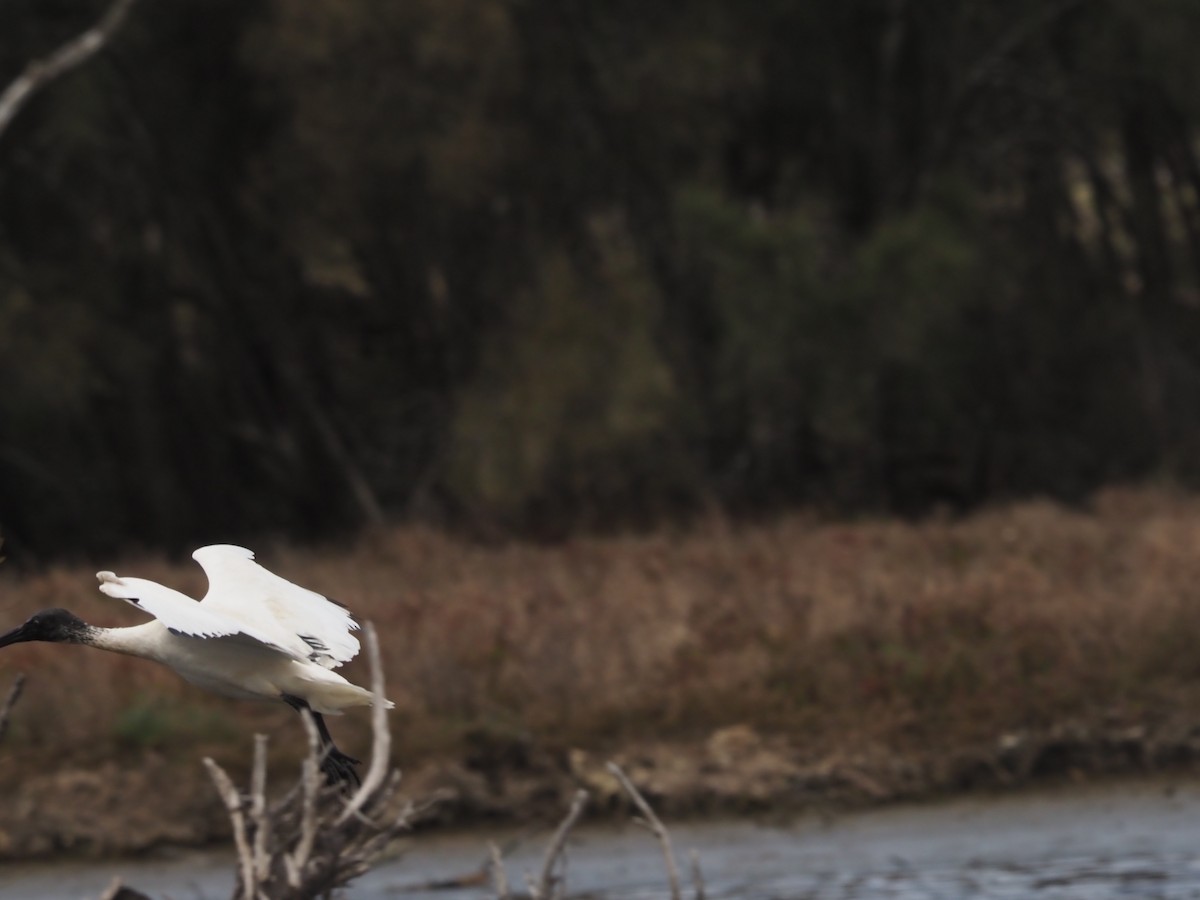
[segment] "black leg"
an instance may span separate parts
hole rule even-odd
[[[361,781],[354,767],[358,765],[360,761],[341,752],[334,743],[322,715],[313,711],[305,699],[285,694],[280,699],[299,712],[307,710],[314,720],[323,748],[321,763],[321,770],[325,774],[327,783],[344,783],[353,787],[359,786]]]

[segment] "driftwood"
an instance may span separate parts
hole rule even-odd
[[[230,816],[238,862],[234,900],[297,900],[330,896],[333,890],[367,871],[371,864],[394,840],[409,829],[415,809],[398,797],[399,771],[389,771],[390,734],[384,707],[383,676],[375,630],[369,623],[363,628],[375,701],[373,720],[374,739],[371,759],[363,782],[348,798],[343,784],[327,784],[320,774],[321,746],[312,718],[304,716],[309,738],[309,753],[303,763],[299,783],[274,805],[267,802],[266,737],[256,735],[253,766],[248,793],[241,793],[225,771],[208,757],[204,761]]]

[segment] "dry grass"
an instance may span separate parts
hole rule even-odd
[[[332,594],[378,627],[395,711],[396,757],[408,764],[433,753],[466,753],[482,739],[517,736],[551,748],[609,745],[634,736],[689,736],[738,721],[789,736],[816,755],[864,740],[947,747],[1069,717],[1143,720],[1200,702],[1200,499],[1143,490],[1105,492],[1086,514],[1035,501],[953,522],[823,524],[799,515],[745,528],[714,521],[684,533],[578,540],[551,547],[468,545],[431,531],[408,527],[374,535],[345,552],[258,546],[260,561],[293,580]],[[151,664],[79,648],[25,645],[0,652],[0,685],[21,669],[31,675],[0,778],[36,758],[91,759],[139,749],[195,761],[203,750],[236,765],[254,728],[294,735],[297,754],[302,731],[289,710],[210,698]],[[96,594],[91,570],[61,569],[35,576],[6,575],[0,600],[0,624],[17,623],[38,607],[62,605],[99,624],[132,624],[139,614]],[[204,579],[193,563],[98,559],[96,565],[202,592]],[[366,715],[332,723],[351,749],[366,746]]]

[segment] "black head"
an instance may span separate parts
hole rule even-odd
[[[22,625],[6,634],[0,636],[0,647],[20,642],[35,641],[80,643],[91,627],[65,609],[56,608],[38,611]]]

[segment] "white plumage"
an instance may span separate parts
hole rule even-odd
[[[352,633],[359,627],[347,610],[322,595],[289,582],[258,565],[251,550],[231,545],[212,545],[195,550],[193,557],[208,575],[209,589],[201,602],[153,581],[103,571],[96,573],[103,594],[125,600],[154,617],[152,621],[133,627],[109,628],[90,625],[64,609],[47,609],[34,614],[22,625],[0,636],[0,647],[28,641],[75,643],[144,658],[165,664],[196,685],[227,696],[281,701],[298,710],[311,712],[325,749],[321,765],[329,780],[356,783],[355,760],[337,750],[321,714],[340,714],[344,708],[372,704],[373,694],[332,670],[355,656],[361,646]]]
[[[346,707],[371,703],[371,693],[330,670],[355,657],[361,645],[352,632],[359,627],[347,610],[320,594],[294,584],[258,565],[251,550],[232,545],[211,545],[192,553],[209,578],[209,590],[200,602],[176,590],[143,578],[121,577],[109,571],[97,572],[101,592],[122,599],[155,617],[155,623],[123,629],[98,629],[90,643],[101,648],[155,659],[176,669],[185,679],[216,692],[234,696],[273,699],[299,698],[318,713],[337,714]]]
[[[121,578],[110,572],[99,572],[100,590],[111,597],[124,599],[154,616],[174,633],[205,638],[243,634],[277,651],[333,669],[356,656],[361,646],[351,632],[359,628],[347,610],[323,596],[285,580],[255,563],[253,551],[233,545],[211,545],[195,550],[193,557],[203,568],[209,580],[209,591],[199,603],[186,595],[152,581],[130,577]]]

